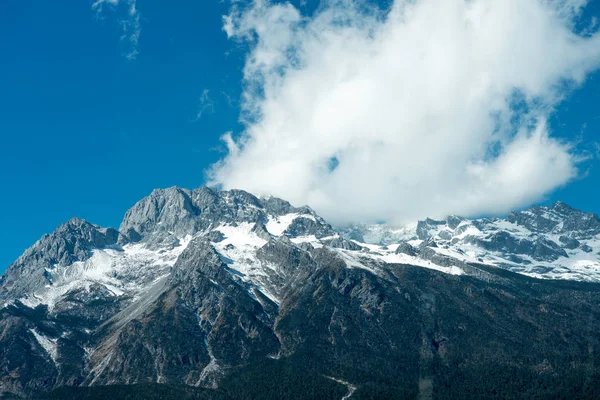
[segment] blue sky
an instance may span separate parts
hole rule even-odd
[[[181,0],[176,4],[155,0],[137,1],[141,32],[136,59],[129,60],[124,55],[130,51],[128,41],[119,39],[122,33],[118,20],[126,18],[125,9],[105,10],[98,15],[87,1],[66,0],[59,3],[27,0],[5,0],[0,5],[0,202],[2,228],[0,232],[0,272],[41,236],[75,215],[104,226],[118,226],[125,211],[154,188],[174,185],[192,188],[205,184],[205,169],[224,156],[220,135],[228,131],[239,132],[243,129],[239,121],[245,51],[243,43],[229,40],[222,28],[222,16],[228,14],[229,6],[226,2]],[[595,152],[600,130],[600,73],[589,74],[582,87],[570,93],[551,116],[550,125],[554,137],[578,142],[578,146]],[[559,199],[586,211],[600,212],[599,194],[600,174],[595,158],[580,165],[580,176],[567,185],[546,195],[546,204]],[[585,10],[590,15],[600,15],[596,1]]]
[[[79,216],[101,225],[117,226],[126,210],[154,188],[176,185],[195,188],[204,182],[203,169],[221,156],[216,149],[222,132],[238,129],[236,104],[240,89],[241,53],[226,55],[232,48],[221,28],[221,16],[227,10],[220,2],[181,1],[177,8],[165,7],[166,2],[150,1],[144,4],[140,53],[136,60],[128,61],[123,55],[128,46],[119,40],[118,12],[105,12],[99,20],[87,1],[71,0],[60,3],[37,1],[8,0],[0,5],[0,51],[2,55],[0,66],[0,161],[2,224],[5,228],[0,235],[0,266],[5,267],[42,235],[73,216]],[[196,121],[204,90],[209,90],[215,112],[207,111]]]

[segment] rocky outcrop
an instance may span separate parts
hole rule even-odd
[[[40,287],[53,284],[48,272],[58,267],[67,266],[79,261],[85,261],[90,257],[92,249],[101,249],[116,245],[120,235],[114,228],[101,228],[79,218],[74,218],[61,225],[51,234],[45,235],[12,264],[0,279],[0,303],[16,299]]]
[[[401,242],[398,246],[395,252],[397,254],[405,254],[411,256],[415,256],[417,255],[417,251],[413,246],[406,242]]]

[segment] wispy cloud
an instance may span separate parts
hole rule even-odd
[[[129,60],[135,60],[139,54],[139,40],[141,32],[140,15],[136,4],[136,0],[96,0],[92,5],[93,10],[100,15],[104,12],[107,7],[114,11],[119,10],[122,6],[124,9],[124,16],[119,20],[122,31],[121,40],[127,44],[127,50],[123,55]]]
[[[224,19],[224,29],[230,38],[250,45],[244,69],[243,117],[247,128],[240,135],[223,137],[230,153],[209,172],[212,182],[228,188],[238,187],[257,193],[278,195],[298,204],[309,203],[335,222],[388,220],[397,222],[450,214],[475,215],[503,213],[536,201],[577,176],[580,157],[573,144],[553,138],[546,121],[568,91],[584,82],[587,75],[600,67],[600,33],[581,35],[574,29],[586,0],[444,0],[395,0],[390,10],[375,9],[366,2],[346,0],[324,1],[318,11],[308,16],[290,4],[256,0],[246,9],[238,3]]]
[[[209,94],[209,90],[208,89],[204,89],[200,98],[200,102],[199,109],[196,116],[196,120],[198,120],[207,112],[209,112],[214,113],[215,109],[215,105]]]

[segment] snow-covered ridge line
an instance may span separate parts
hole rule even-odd
[[[44,246],[32,248],[27,253],[32,260],[32,269],[36,266],[36,257],[48,249],[48,238],[52,237],[58,249],[68,249],[74,237],[87,243],[76,255],[48,262],[39,268],[44,276],[17,296],[3,298],[5,306],[18,301],[29,307],[47,305],[50,313],[69,296],[77,296],[89,300],[99,296],[104,299],[127,298],[134,302],[159,279],[168,275],[176,261],[194,236],[206,236],[226,263],[228,270],[247,285],[249,292],[258,291],[277,304],[280,300],[276,283],[288,279],[281,267],[258,257],[259,250],[272,239],[285,240],[302,249],[326,247],[335,252],[351,268],[362,268],[377,273],[388,264],[408,264],[455,275],[466,274],[465,264],[484,264],[538,278],[600,282],[600,221],[596,215],[579,212],[560,202],[552,207],[534,207],[521,213],[513,213],[504,219],[497,218],[472,220],[455,216],[440,220],[429,219],[397,228],[381,224],[334,230],[308,207],[297,208],[282,200],[269,197],[257,198],[243,191],[221,192],[206,188],[192,191],[172,188],[155,192],[128,211],[120,233],[113,229],[99,227],[78,219],[71,220],[44,239]],[[44,259],[54,260],[54,253]],[[63,260],[82,260],[67,263]]]
[[[529,210],[511,213],[506,219],[496,218],[471,220],[455,216],[442,220],[425,220],[412,227],[392,228],[382,225],[357,226],[342,230],[343,235],[350,239],[360,238],[355,242],[367,247],[362,241],[382,246],[397,242],[412,244],[416,252],[420,246],[428,247],[427,253],[430,257],[433,252],[460,262],[477,263],[506,269],[529,276],[544,279],[559,279],[600,282],[600,219],[594,214],[580,212],[560,202],[551,207],[534,207]],[[402,232],[403,237],[398,237],[398,232]],[[380,253],[380,249],[372,249]]]

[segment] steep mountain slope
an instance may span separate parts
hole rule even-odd
[[[44,237],[7,269],[0,284],[0,393],[22,396],[46,394],[51,398],[82,396],[99,399],[111,393],[139,394],[155,391],[178,398],[429,398],[542,397],[588,398],[597,396],[600,367],[595,361],[600,345],[594,333],[600,328],[600,288],[596,245],[600,224],[596,215],[581,213],[563,204],[511,214],[507,219],[466,220],[455,216],[442,221],[426,220],[411,228],[354,227],[338,232],[308,207],[294,207],[279,198],[259,198],[242,191],[170,188],[153,192],[127,212],[118,232],[73,219]]]

